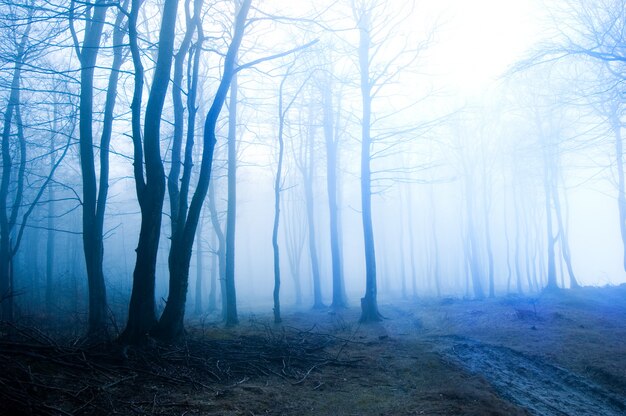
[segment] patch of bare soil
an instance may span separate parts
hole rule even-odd
[[[235,330],[226,330],[214,325],[191,324],[188,339],[174,346],[157,345],[125,349],[115,345],[80,347],[54,341],[29,329],[0,338],[0,400],[5,414],[240,415],[617,415],[626,414],[626,286],[607,288],[591,288],[533,297],[509,297],[483,301],[439,300],[402,301],[380,306],[386,319],[377,324],[359,325],[356,308],[338,312],[320,311],[285,311],[283,326],[270,324],[271,315],[251,315],[248,322]]]
[[[457,358],[461,366],[486,378],[503,397],[524,408],[533,414],[546,416],[575,415],[596,415],[617,416],[626,414],[626,404],[624,398],[612,393],[589,379],[548,363],[541,359],[527,355],[505,347],[492,346],[467,339],[456,338],[448,354]]]

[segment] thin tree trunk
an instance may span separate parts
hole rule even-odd
[[[554,205],[559,231],[561,251],[568,273],[570,285],[570,288],[579,288],[580,286],[578,283],[573,270],[569,245],[566,228],[567,225],[563,218],[558,187],[556,183],[553,186]],[[556,182],[558,178],[555,178],[553,182]],[[567,199],[566,204],[567,206]]]
[[[488,268],[488,284],[489,298],[495,298],[495,288],[494,265],[494,257],[491,238],[490,219],[491,204],[487,192],[487,173],[484,171],[483,178],[483,211],[484,215],[483,220],[484,220],[485,242],[487,252]]]
[[[291,275],[294,282],[295,296],[295,304],[299,306],[302,304],[302,297],[301,278],[300,274],[302,253],[304,246],[304,239],[303,237],[305,224],[298,218],[299,211],[295,209],[287,209],[286,212],[290,213],[289,220],[284,227],[284,231],[290,269]]]
[[[552,193],[550,184],[548,163],[544,154],[544,179],[543,177],[544,185],[545,199],[546,221],[546,236],[548,261],[547,276],[547,283],[546,290],[553,290],[558,289],[556,272],[555,253],[555,244],[556,240],[553,235],[552,212],[551,202],[552,198]]]
[[[54,309],[54,282],[55,246],[55,236],[54,225],[56,212],[55,211],[55,197],[54,186],[48,187],[48,210],[46,252],[46,274],[45,297],[46,311],[49,317]],[[58,125],[58,108],[59,104],[55,102],[53,113],[53,130],[50,143],[50,166],[54,166],[56,162],[55,143],[55,137],[57,133]]]
[[[220,222],[215,199],[215,181],[213,181],[209,188],[209,202],[210,216],[215,237],[217,238],[218,247],[216,252],[218,268],[218,278],[220,283],[221,305],[221,309],[222,317],[225,319],[227,313],[226,284],[225,275],[226,277],[226,239]],[[213,299],[213,305],[215,308],[215,285],[212,279],[212,282],[210,300]]]
[[[280,255],[278,241],[278,237],[280,214],[280,196],[282,184],[282,170],[284,151],[284,140],[283,136],[285,116],[286,111],[283,113],[283,90],[284,84],[288,76],[288,71],[281,81],[279,90],[278,105],[279,120],[278,133],[279,151],[277,168],[274,186],[274,217],[272,233],[273,260],[274,272],[273,307],[274,323],[281,323],[280,304],[280,288],[281,284],[280,265]]]
[[[216,310],[217,306],[217,281],[223,282],[222,276],[219,276],[218,268],[218,264],[220,261],[218,254],[211,257],[210,283],[207,310],[208,312],[212,312]],[[212,241],[211,246],[214,247],[217,239],[215,234],[213,232],[211,240]],[[210,190],[212,186],[211,184]]]
[[[512,270],[510,258],[510,243],[508,222],[507,197],[507,191],[508,187],[505,180],[503,192],[504,192],[503,204],[504,216],[504,229],[505,245],[506,255],[507,277],[507,294],[509,294],[511,289],[512,277]]]
[[[203,255],[202,238],[203,222],[203,218],[200,218],[197,229],[195,246],[196,248],[196,270],[195,293],[195,300],[194,304],[195,308],[195,315],[201,315],[203,311]]]
[[[371,206],[371,170],[370,166],[371,158],[370,154],[371,148],[371,101],[370,62],[369,52],[371,47],[369,13],[365,11],[358,22],[359,30],[359,54],[360,84],[362,100],[361,169],[361,195],[362,221],[364,240],[364,249],[366,268],[366,286],[365,293],[361,300],[361,307],[362,311],[360,321],[364,322],[381,321],[381,316],[378,310],[377,295],[376,262]]]
[[[346,308],[346,300],[344,294],[343,284],[341,251],[339,238],[337,196],[337,162],[338,138],[334,134],[335,130],[333,125],[334,119],[333,115],[332,88],[329,76],[324,84],[322,93],[323,97],[323,128],[326,147],[327,191],[329,208],[330,230],[330,237],[332,268],[332,286],[333,290],[331,307],[335,309]]]
[[[474,297],[477,299],[484,299],[484,293],[482,283],[482,275],[479,260],[479,252],[474,221],[473,187],[469,183],[470,179],[468,177],[466,184],[466,198],[467,220],[467,239],[468,237],[467,250],[468,260],[471,274]]]
[[[318,256],[317,252],[315,218],[314,211],[313,181],[315,156],[314,147],[314,135],[310,131],[308,141],[308,160],[303,167],[303,173],[308,230],[308,241],[312,274],[313,290],[314,299],[313,308],[318,309],[325,308],[322,298],[321,281]]]
[[[613,104],[611,110],[610,119],[615,141],[615,156],[618,179],[617,185],[618,189],[617,201],[618,205],[620,230],[623,248],[623,267],[626,272],[626,182],[624,173],[623,144],[621,133],[622,125],[618,112],[618,108],[617,104]]]
[[[400,230],[399,241],[400,247],[399,251],[400,259],[401,290],[401,294],[403,299],[408,299],[407,288],[405,260],[405,233],[404,228],[405,228],[403,211],[401,203],[400,214]]]
[[[409,254],[411,270],[411,276],[412,296],[415,300],[417,297],[417,274],[415,258],[416,254],[415,240],[414,231],[414,227],[412,219],[413,213],[413,187],[409,183],[408,188],[407,204],[408,218],[407,230],[409,235]]]
[[[237,96],[238,90],[237,75],[234,74],[231,84],[229,101],[228,140],[227,146],[228,156],[228,170],[227,174],[228,186],[228,194],[226,228],[225,269],[225,283],[224,287],[225,291],[226,306],[224,319],[227,326],[236,326],[239,322],[237,308],[235,278],[235,243],[236,231],[237,189],[236,177],[237,173],[237,149],[236,140],[237,118]]]
[[[432,216],[431,221],[430,228],[432,240],[432,244],[433,280],[435,284],[435,288],[437,297],[441,298],[441,283],[440,270],[439,247],[439,242],[437,230],[437,213],[433,193],[434,190],[432,184],[429,189],[430,208],[431,216]]]
[[[26,158],[26,147],[23,135],[21,121],[19,116],[21,72],[25,57],[25,51],[32,20],[32,10],[29,15],[26,28],[17,47],[15,58],[15,66],[11,82],[11,90],[4,114],[4,123],[2,131],[2,177],[0,181],[0,302],[2,306],[0,319],[11,323],[14,319],[14,295],[13,258],[17,249],[17,243],[13,244],[11,240],[11,233],[15,225],[22,200],[24,180],[24,173]],[[17,184],[13,203],[10,212],[7,203],[11,181],[13,163],[11,153],[11,130],[14,115],[15,115],[18,132],[20,162],[16,180]]]
[[[521,233],[520,228],[519,217],[521,214],[518,206],[516,193],[514,190],[515,222],[515,264],[516,286],[518,294],[523,294],[522,281],[520,263],[520,259]]]

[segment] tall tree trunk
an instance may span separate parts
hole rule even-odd
[[[333,290],[331,307],[335,309],[346,308],[346,302],[343,288],[342,261],[339,237],[338,218],[337,195],[337,163],[338,137],[335,137],[333,110],[331,77],[328,77],[322,88],[323,102],[323,128],[326,147],[327,189],[329,210],[330,228],[330,237],[332,268],[332,286]]]
[[[218,278],[220,283],[221,305],[221,309],[222,317],[225,319],[227,312],[227,304],[225,284],[226,264],[226,239],[220,222],[215,199],[215,187],[216,183],[214,180],[209,187],[209,206],[211,222],[215,237],[217,238],[218,247],[216,253],[218,268]],[[215,286],[214,279],[212,276],[212,282],[210,300],[212,299],[213,305],[215,308]]]
[[[227,174],[228,188],[227,215],[226,224],[225,271],[225,283],[224,287],[225,291],[226,306],[224,319],[227,326],[236,326],[239,322],[237,308],[235,278],[235,251],[237,196],[237,185],[236,181],[237,171],[237,145],[236,141],[237,119],[237,100],[238,90],[237,75],[235,74],[232,79],[229,100],[228,141],[227,145],[228,159],[228,170]]]
[[[274,323],[281,323],[280,302],[280,288],[281,284],[280,265],[280,255],[278,241],[278,236],[280,216],[280,196],[282,184],[282,171],[284,151],[284,140],[283,136],[286,111],[283,111],[283,88],[289,72],[287,72],[281,81],[279,90],[278,105],[279,122],[278,131],[279,154],[274,186],[274,216],[272,232],[272,239],[274,275],[273,304]]]
[[[552,213],[552,190],[550,184],[550,177],[548,163],[544,154],[544,173],[543,177],[545,198],[546,222],[546,232],[547,254],[548,265],[547,266],[547,283],[546,290],[553,290],[558,289],[556,272],[555,247],[556,240],[553,234]]]
[[[413,217],[413,189],[412,184],[408,184],[408,189],[407,204],[408,218],[407,231],[409,235],[409,254],[411,270],[411,276],[412,296],[415,300],[417,297],[417,274],[415,258],[416,256],[416,249],[415,244],[414,227],[412,219]]]
[[[567,269],[570,284],[570,288],[578,288],[580,287],[575,276],[571,260],[571,255],[567,235],[568,233],[566,229],[567,225],[566,221],[564,221],[561,205],[557,181],[558,177],[554,178],[553,193],[554,207],[559,230],[559,239],[561,247],[561,253]],[[566,208],[567,206],[567,197],[565,194],[566,202]]]
[[[621,132],[622,126],[618,111],[618,104],[613,104],[611,108],[610,119],[612,129],[614,137],[616,167],[617,169],[618,181],[617,185],[618,189],[617,201],[619,214],[619,220],[623,249],[623,267],[626,272],[626,182],[624,172],[623,144]]]
[[[220,260],[217,255],[211,257],[210,283],[207,310],[209,312],[214,312],[217,308],[217,285],[218,279],[222,284],[223,280],[222,277],[218,273],[218,264]],[[217,239],[213,232],[211,240],[212,241],[211,246],[214,247]],[[212,185],[208,188],[211,189]]]
[[[506,256],[507,278],[507,294],[509,294],[511,289],[512,277],[512,270],[510,258],[510,243],[508,221],[507,198],[507,191],[508,187],[505,180],[504,182],[504,186],[503,193],[504,191],[503,204],[503,208],[504,212],[503,215],[504,225],[503,223],[504,230],[505,244]]]
[[[441,297],[441,281],[440,270],[439,247],[439,242],[437,230],[437,215],[434,198],[433,192],[434,190],[432,184],[429,188],[430,211],[432,216],[431,221],[430,228],[432,240],[432,262],[434,263],[433,272],[433,278],[435,285],[436,293],[437,297]]]
[[[55,217],[55,195],[54,186],[48,187],[48,211],[47,226],[46,257],[46,272],[45,299],[46,311],[49,317],[52,313],[55,305],[54,294],[54,275],[55,253],[55,233],[54,229]],[[56,162],[55,143],[55,138],[58,128],[58,109],[59,103],[55,102],[53,113],[53,130],[50,143],[50,166],[54,166]]]
[[[155,335],[167,341],[173,340],[181,336],[184,331],[184,317],[190,265],[193,243],[204,200],[207,194],[210,182],[214,151],[216,143],[216,128],[220,113],[227,96],[235,70],[235,64],[237,53],[243,37],[247,15],[252,0],[244,0],[236,15],[233,37],[225,58],[223,75],[210,108],[206,116],[204,127],[202,160],[196,189],[191,199],[187,215],[183,217],[187,210],[182,204],[180,218],[185,220],[178,223],[179,229],[171,248],[169,260],[170,270],[170,292],[168,296],[168,301],[157,326],[153,331]],[[187,138],[185,157],[185,170],[181,187],[181,203],[185,203],[191,174],[193,141],[193,129],[190,129]]]
[[[471,276],[474,295],[476,299],[484,299],[484,294],[482,282],[482,273],[479,259],[480,255],[476,233],[476,228],[474,222],[474,214],[473,187],[470,182],[471,178],[466,178],[466,199],[467,221],[467,253]]]
[[[286,244],[291,275],[294,283],[295,295],[295,304],[299,306],[302,305],[302,297],[301,278],[300,274],[302,253],[304,246],[304,240],[303,236],[306,225],[302,222],[297,209],[286,209],[286,212],[290,214],[288,221],[284,227]]]
[[[19,115],[21,73],[25,57],[25,51],[32,20],[32,10],[29,14],[27,24],[16,50],[15,65],[11,82],[11,90],[3,118],[2,141],[1,145],[2,157],[2,177],[0,181],[0,302],[2,306],[0,319],[10,322],[14,321],[14,295],[13,258],[17,249],[17,243],[12,243],[11,234],[16,222],[19,210],[21,206],[24,181],[24,174],[26,159],[26,144],[23,136],[22,125]],[[15,115],[18,132],[20,162],[16,179],[17,184],[13,203],[11,208],[8,207],[8,200],[13,164],[11,153],[11,131],[14,116]]]
[[[361,195],[362,221],[364,240],[364,248],[366,268],[366,286],[365,293],[361,300],[361,307],[362,311],[360,321],[364,322],[381,321],[381,316],[378,310],[377,295],[376,262],[371,206],[371,158],[370,154],[371,148],[371,90],[372,86],[370,80],[370,59],[369,55],[371,43],[370,36],[369,12],[364,12],[359,21],[359,55],[360,83],[362,103],[361,161]]]
[[[181,221],[185,221],[187,203],[186,196],[189,192],[181,184],[179,188],[182,161],[181,156],[185,128],[184,114],[185,110],[183,102],[183,84],[184,64],[189,54],[189,61],[194,62],[192,79],[189,83],[188,102],[189,117],[191,122],[195,122],[195,117],[197,109],[195,99],[197,92],[197,80],[198,66],[195,61],[199,61],[202,39],[198,39],[200,44],[196,49],[195,59],[193,61],[190,53],[191,43],[197,27],[202,6],[204,0],[194,0],[193,9],[193,15],[190,15],[189,8],[191,0],[185,0],[184,8],[186,17],[186,30],[183,39],[174,59],[174,73],[172,81],[172,96],[174,119],[174,128],[171,153],[172,157],[171,168],[167,178],[167,186],[169,195],[172,239],[176,238],[181,226]],[[194,133],[194,125],[188,124],[188,135]],[[185,165],[185,170],[189,172],[190,166]],[[183,182],[186,178],[183,173]]]
[[[398,252],[399,252],[400,264],[401,291],[401,295],[403,299],[408,299],[407,288],[406,274],[405,259],[406,258],[405,251],[405,223],[404,219],[405,217],[404,206],[401,189],[400,188],[400,193],[399,218],[398,218],[400,226],[399,235],[398,241],[400,246]]]
[[[203,222],[203,218],[200,218],[197,229],[195,246],[196,248],[196,270],[195,293],[195,300],[194,304],[195,308],[195,315],[201,315],[203,311],[203,253],[202,240]]]
[[[521,237],[520,225],[519,221],[520,211],[518,207],[516,192],[514,190],[515,222],[515,266],[516,284],[517,294],[523,294],[522,280],[520,264]]]
[[[531,271],[531,261],[530,248],[531,238],[530,240],[531,235],[530,228],[528,224],[529,218],[526,213],[524,223],[525,234],[526,236],[524,245],[525,259],[525,272],[528,286],[530,292],[534,291],[534,288],[532,280]]]
[[[489,196],[487,194],[487,173],[484,171],[483,180],[483,214],[485,237],[485,242],[487,254],[488,266],[488,288],[489,294],[487,295],[491,298],[495,298],[495,288],[494,265],[494,258],[491,238],[490,219],[491,204],[489,200]]]
[[[308,136],[308,161],[304,164],[302,173],[303,173],[306,209],[308,229],[308,242],[312,275],[314,301],[313,306],[314,309],[320,309],[325,308],[322,298],[321,284],[321,280],[319,268],[319,261],[317,251],[314,206],[313,181],[315,168],[314,133],[311,127]]]
[[[133,283],[127,324],[121,338],[129,343],[141,343],[156,324],[155,286],[156,264],[159,244],[165,188],[165,174],[160,152],[160,125],[162,112],[170,78],[178,0],[164,0],[156,67],[145,113],[143,148],[141,142],[140,121],[143,68],[141,64],[137,42],[136,23],[141,0],[134,0],[129,20],[129,34],[131,50],[135,67],[135,89],[131,109],[133,113],[133,135],[135,180],[141,215],[141,225],[138,245],[136,250],[137,258],[133,275]],[[143,170],[145,158],[145,180]]]
[[[157,337],[170,341],[182,335],[184,331],[183,323],[189,280],[189,270],[196,227],[199,219],[192,219],[188,200],[193,164],[193,151],[195,140],[195,122],[197,111],[196,101],[201,47],[203,40],[200,17],[203,0],[194,0],[192,16],[189,11],[190,0],[186,0],[184,6],[186,17],[186,30],[184,38],[174,60],[174,74],[172,91],[175,121],[172,151],[172,168],[168,176],[168,191],[170,196],[171,222],[172,235],[168,252],[169,290],[166,305],[160,320],[152,332]],[[195,55],[190,57],[192,72],[187,95],[188,121],[182,176],[179,187],[181,156],[184,128],[184,110],[182,98],[183,67],[196,29],[198,29],[198,43]],[[191,221],[195,223],[191,237],[186,234]],[[213,149],[209,152],[212,158]]]
[[[83,246],[88,280],[89,302],[89,314],[88,335],[95,338],[107,335],[107,313],[106,290],[103,269],[103,252],[104,246],[103,237],[104,219],[108,189],[109,165],[109,150],[112,131],[113,117],[119,77],[119,70],[123,62],[122,44],[125,31],[123,24],[125,13],[118,11],[115,23],[113,41],[114,59],[109,78],[105,105],[102,136],[100,142],[100,178],[97,186],[94,152],[93,127],[93,104],[94,72],[99,51],[99,47],[106,18],[107,7],[105,0],[98,0],[93,9],[93,16],[87,20],[84,40],[80,49],[81,75],[80,102],[79,110],[80,158],[83,187]],[[128,6],[126,1],[122,8]],[[77,52],[80,47],[76,44]]]

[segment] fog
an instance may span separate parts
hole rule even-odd
[[[363,308],[362,321],[379,319],[388,303],[444,298],[469,299],[526,294],[584,286],[618,285],[625,282],[626,207],[622,149],[624,57],[622,1],[455,1],[438,2],[382,1],[283,2],[211,1],[98,3],[96,7],[58,2],[2,2],[1,98],[4,117],[0,219],[2,223],[2,320],[73,317],[90,331],[120,331],[130,340],[155,328],[170,335],[181,334],[183,318],[202,316],[232,325],[249,314],[273,314],[316,307]],[[165,304],[173,305],[176,325],[166,323]]]

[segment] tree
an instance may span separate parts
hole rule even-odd
[[[142,0],[132,0],[129,18],[129,42],[135,71],[134,76],[135,86],[131,105],[134,173],[136,191],[141,213],[141,223],[133,281],[127,325],[121,336],[122,340],[131,343],[142,343],[156,324],[155,287],[155,273],[162,217],[161,213],[165,195],[165,174],[160,152],[160,125],[162,112],[170,78],[178,0],[165,0],[162,11],[162,18],[158,42],[157,60],[145,112],[145,121],[142,135],[141,122],[141,108],[144,71],[138,44],[137,21]]]
[[[189,263],[185,266],[179,263],[181,255],[180,250],[185,251],[188,244],[184,239],[184,234],[189,212],[189,195],[193,164],[193,152],[195,137],[195,123],[197,108],[196,101],[200,60],[203,40],[202,23],[200,17],[204,0],[194,0],[192,10],[190,10],[191,0],[186,0],[184,4],[186,27],[185,34],[174,60],[174,73],[172,83],[172,96],[174,116],[174,131],[172,143],[172,160],[171,169],[167,179],[167,184],[169,195],[171,223],[171,241],[168,259],[169,279],[169,289],[167,303],[159,322],[153,333],[167,340],[175,339],[183,333],[183,321],[188,285]],[[194,56],[189,57],[191,71],[187,96],[188,121],[183,164],[181,160],[181,153],[183,146],[184,124],[184,107],[182,99],[183,67],[190,49],[195,32],[198,32]],[[181,164],[183,165],[183,174],[180,178]],[[189,262],[191,257],[191,247],[189,247]]]
[[[295,304],[299,306],[302,305],[302,290],[301,273],[300,275],[302,255],[305,243],[306,224],[299,215],[299,210],[295,207],[300,203],[299,199],[287,198],[288,205],[284,209],[288,216],[284,228],[283,226],[285,243],[290,271],[291,276],[294,283],[295,295]]]
[[[284,103],[284,88],[286,82],[292,74],[292,70],[295,64],[295,59],[287,69],[280,82],[278,96],[278,132],[279,154],[274,186],[274,217],[272,233],[273,260],[274,262],[274,289],[273,293],[274,309],[274,323],[281,323],[280,306],[280,286],[281,282],[280,269],[280,255],[278,241],[279,224],[280,218],[281,192],[283,184],[284,133],[286,120],[289,111],[308,80],[308,78],[304,81],[286,105]]]
[[[226,99],[228,90],[236,68],[236,57],[243,38],[247,16],[252,0],[243,0],[236,16],[233,36],[224,60],[224,68],[222,77],[210,108],[205,118],[203,140],[203,150],[198,183],[189,206],[189,210],[184,222],[179,222],[178,226],[183,227],[179,235],[173,238],[169,262],[170,266],[170,282],[175,281],[170,286],[170,293],[166,307],[155,331],[157,335],[167,340],[171,340],[183,335],[183,322],[188,282],[189,268],[194,238],[202,207],[209,187],[216,139],[216,130],[220,112]],[[191,165],[191,150],[188,141],[186,151],[189,156],[184,165]]]
[[[317,250],[315,216],[314,180],[316,155],[315,150],[315,136],[316,124],[314,116],[316,110],[312,104],[306,108],[308,121],[306,125],[307,129],[302,128],[301,137],[303,141],[299,147],[298,152],[294,149],[294,157],[296,165],[302,177],[304,192],[309,255],[313,285],[313,309],[322,309],[327,306],[323,303],[319,262]]]
[[[417,58],[419,50],[425,45],[418,45],[415,50],[404,47],[399,50],[390,49],[391,42],[395,35],[394,31],[402,21],[410,16],[410,10],[399,8],[391,15],[387,10],[388,1],[380,0],[351,0],[352,14],[358,30],[359,44],[357,50],[362,110],[361,115],[361,164],[360,168],[361,202],[361,214],[365,257],[366,283],[365,293],[361,301],[361,322],[380,321],[381,316],[378,310],[377,295],[376,259],[372,218],[372,172],[371,165],[373,140],[372,133],[373,101],[383,88]],[[386,48],[390,50],[380,63],[381,51]],[[412,7],[410,1],[407,6]]]
[[[23,31],[19,37],[15,39],[14,66],[9,97],[3,116],[2,143],[2,178],[0,184],[0,300],[2,304],[2,319],[9,322],[13,320],[14,285],[13,268],[12,260],[18,247],[11,240],[11,235],[15,227],[22,201],[24,186],[24,173],[26,162],[26,146],[20,112],[21,73],[27,58],[27,51],[33,18],[32,7],[27,14]],[[8,201],[13,171],[13,158],[11,148],[12,129],[17,129],[19,163],[13,200],[13,204],[9,205]]]
[[[225,241],[225,257],[224,294],[226,302],[225,313],[224,319],[227,326],[233,326],[239,323],[237,308],[235,278],[235,241],[236,235],[237,185],[236,181],[237,169],[237,145],[236,141],[237,131],[237,121],[238,87],[237,74],[235,73],[232,78],[230,92],[228,110],[229,108],[227,147],[227,159],[228,163],[227,172],[227,211]]]
[[[342,269],[342,261],[340,239],[339,216],[337,184],[339,132],[338,127],[338,120],[336,121],[334,117],[335,109],[333,105],[333,75],[328,68],[324,73],[320,85],[323,109],[323,130],[326,148],[327,187],[329,211],[330,241],[331,249],[332,271],[332,284],[333,289],[331,306],[336,309],[347,307]],[[339,107],[337,107],[337,118],[339,118]]]
[[[79,115],[80,161],[83,196],[82,204],[83,212],[83,244],[87,273],[89,292],[89,309],[88,334],[93,337],[105,336],[107,329],[107,311],[106,290],[103,269],[103,232],[106,206],[109,184],[109,151],[113,127],[113,115],[115,107],[120,70],[124,59],[122,45],[126,30],[124,22],[128,0],[118,9],[113,31],[113,61],[109,76],[105,106],[102,134],[100,141],[100,164],[99,183],[96,176],[93,132],[94,120],[93,116],[94,108],[94,75],[109,3],[104,0],[98,0],[93,4],[85,5],[83,39],[80,43],[75,27],[76,13],[76,2],[72,0],[70,8],[70,26],[76,54],[80,63],[80,92]]]
[[[539,44],[529,58],[520,62],[514,67],[515,71],[528,70],[531,66],[559,63],[572,60],[583,63],[596,76],[595,91],[584,99],[605,117],[613,133],[615,152],[615,168],[617,172],[617,201],[621,236],[624,249],[623,267],[626,272],[626,183],[624,175],[623,147],[621,133],[621,118],[623,110],[623,85],[626,78],[626,51],[624,47],[624,32],[626,28],[626,0],[566,0],[551,9],[556,32],[547,37],[548,41]],[[564,246],[564,256],[569,257],[569,248]],[[572,281],[573,275],[568,265],[568,271]],[[600,100],[600,105],[593,100]]]
[[[3,58],[7,68],[10,68],[8,95],[3,113],[3,125],[1,131],[2,175],[0,182],[0,297],[2,320],[10,322],[14,320],[14,302],[15,290],[14,259],[20,247],[29,220],[57,169],[67,153],[72,135],[73,125],[71,125],[67,143],[55,152],[61,150],[61,155],[57,158],[55,163],[42,172],[31,172],[39,178],[33,181],[28,175],[27,164],[32,163],[33,153],[26,154],[31,149],[26,145],[30,139],[27,135],[28,121],[21,115],[24,104],[22,97],[24,72],[33,71],[46,76],[52,72],[50,68],[38,67],[44,60],[38,61],[48,44],[40,40],[30,32],[47,32],[49,42],[59,34],[56,27],[40,16],[41,11],[31,3],[11,2],[2,6],[7,18],[0,27],[8,50],[3,50]],[[30,189],[34,191],[32,196],[24,192]],[[43,144],[44,148],[48,151],[48,146]],[[31,94],[36,92],[25,90]]]
[[[217,258],[217,274],[220,284],[221,298],[222,296],[221,311],[224,319],[226,318],[227,298],[226,300],[225,281],[226,259],[225,253],[226,239],[223,230],[216,204],[215,195],[216,180],[214,179],[211,183],[209,189],[208,201],[210,213],[211,222],[214,234],[217,241],[217,247],[214,251]],[[209,302],[215,306],[215,293],[214,276],[212,278],[211,296]]]
[[[362,219],[366,268],[366,285],[365,294],[361,300],[361,306],[362,312],[360,320],[363,322],[378,321],[382,319],[378,310],[377,297],[376,264],[371,206],[371,169],[370,165],[371,131],[371,119],[372,89],[373,85],[370,72],[370,50],[372,46],[370,34],[372,29],[371,22],[371,16],[373,5],[364,1],[360,2],[353,1],[353,11],[359,32],[359,45],[358,50],[360,77],[360,83],[362,103],[361,140],[361,197]]]

